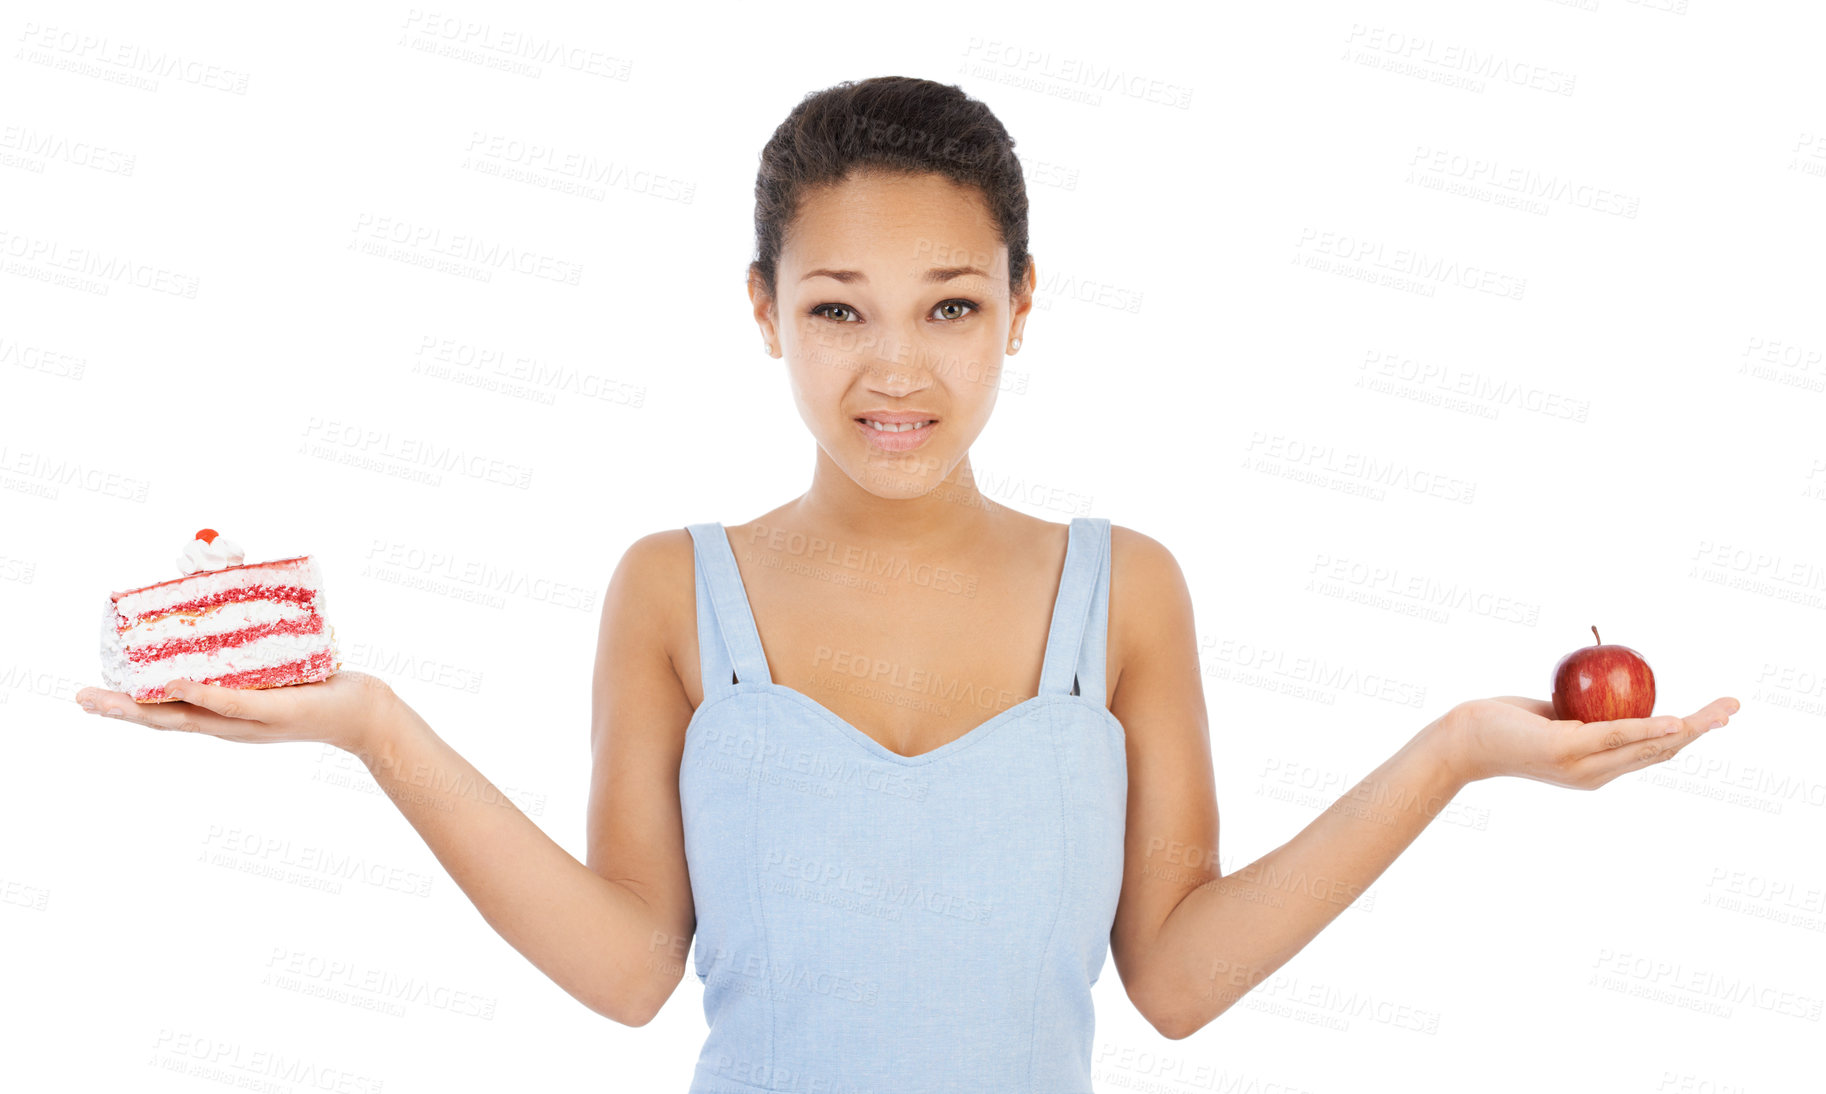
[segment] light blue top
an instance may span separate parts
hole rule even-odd
[[[1124,729],[1104,704],[1109,566],[1109,520],[1073,518],[1037,695],[996,713],[961,737],[914,757],[894,753],[807,695],[772,681],[731,545],[721,523],[692,524],[703,700],[687,726],[679,782],[686,851],[697,920],[694,959],[709,1027],[690,1094],[983,1094],[1091,1094],[1092,988],[1102,970],[1121,886],[1127,791]],[[934,700],[988,705],[950,680],[925,690]]]

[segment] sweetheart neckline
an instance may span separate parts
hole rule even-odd
[[[746,623],[761,679],[744,681],[738,678],[726,687],[733,689],[764,689],[791,696],[825,720],[839,727],[864,749],[881,758],[904,764],[920,764],[952,753],[1042,699],[1077,699],[1086,702],[1126,736],[1126,730],[1106,705],[1101,685],[1095,698],[1079,693],[1077,675],[1071,674],[1071,692],[1043,690],[995,714],[946,743],[910,756],[898,753],[806,693],[772,680],[750,598],[725,524],[710,521],[715,530],[716,549],[726,565],[733,585],[735,606]],[[1053,595],[1047,638],[1042,654],[1041,686],[1044,690],[1047,677],[1057,655],[1055,640],[1068,586],[1081,546],[1077,531],[1080,518],[1074,517],[1067,527],[1067,541],[1058,583]],[[687,724],[686,737],[697,720],[696,710]],[[1083,632],[1081,627],[1072,648],[1078,650]],[[698,711],[711,704],[701,700]],[[725,690],[719,699],[735,692]],[[694,557],[699,547],[694,541]]]
[[[1081,694],[1036,694],[1000,711],[953,739],[926,751],[912,755],[901,754],[886,746],[810,696],[789,686],[769,680],[737,682],[729,690],[707,702],[700,703],[686,727],[685,736],[689,737],[702,712],[730,698],[743,694],[766,692],[788,696],[802,704],[826,721],[843,730],[856,744],[877,757],[905,765],[920,765],[945,757],[986,736],[990,729],[1011,720],[1024,709],[1043,702],[1075,701],[1087,704],[1093,712],[1100,714],[1126,738],[1126,729],[1108,708]]]

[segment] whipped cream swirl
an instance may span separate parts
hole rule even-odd
[[[245,552],[237,543],[219,535],[212,535],[212,539],[195,538],[185,547],[182,555],[176,561],[182,575],[188,576],[198,572],[222,569],[226,567],[242,565],[245,559]]]

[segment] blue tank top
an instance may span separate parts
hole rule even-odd
[[[679,787],[687,860],[697,918],[694,969],[702,984],[708,1028],[690,1094],[982,1094],[1091,1094],[1092,990],[1104,964],[1122,879],[1127,790],[1123,727],[1104,704],[1110,521],[1080,516],[1072,522],[1037,695],[1002,710],[953,741],[911,758],[892,751],[805,694],[772,682],[732,547],[721,523],[692,524],[703,699],[686,728]],[[984,706],[973,694],[941,679],[926,691],[934,698]]]

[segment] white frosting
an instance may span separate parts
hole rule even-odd
[[[310,590],[316,596],[321,597],[321,575],[314,558],[305,556],[297,560],[282,560],[216,573],[200,573],[188,579],[177,579],[121,594],[118,605],[123,618],[132,618],[169,609],[179,604],[258,585],[294,585]]]
[[[118,631],[118,615],[111,599],[104,603],[101,621],[100,644],[102,674],[104,683],[109,690],[125,692],[125,682],[130,666],[124,652]]]
[[[200,637],[229,634],[255,625],[308,619],[312,613],[310,609],[288,601],[252,600],[226,603],[206,610],[199,616],[171,613],[153,617],[127,629],[120,639],[128,646],[148,645],[174,638]]]
[[[222,569],[229,566],[241,565],[245,560],[245,552],[238,544],[218,534],[212,542],[194,538],[185,548],[184,553],[177,560],[177,566],[183,575],[188,576],[201,571]]]
[[[127,664],[121,687],[110,682],[110,689],[130,694],[160,687],[172,679],[207,680],[214,677],[284,664],[303,659],[323,650],[333,650],[329,634],[280,634],[268,635],[236,648],[206,653],[187,653],[149,663]]]

